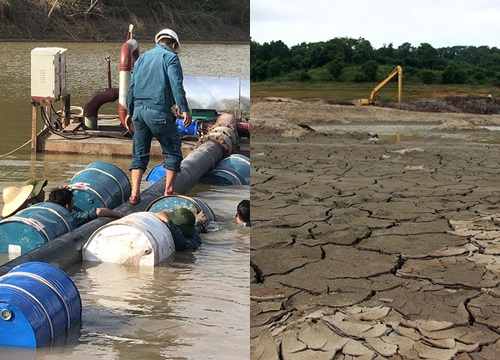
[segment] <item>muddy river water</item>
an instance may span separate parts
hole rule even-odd
[[[234,216],[236,206],[241,199],[249,198],[249,186],[216,187],[199,185],[186,195],[201,198],[212,208],[218,219],[212,223],[207,234],[203,234],[203,245],[196,253],[178,253],[159,267],[144,269],[105,265],[78,264],[66,270],[78,288],[82,298],[83,312],[81,324],[72,328],[71,333],[56,338],[53,344],[34,350],[0,347],[0,359],[95,359],[245,359],[249,357],[249,229],[236,226]],[[30,51],[36,47],[54,46],[67,48],[68,83],[73,105],[83,106],[89,95],[107,85],[105,57],[109,53],[111,58],[113,86],[117,86],[120,44],[38,43],[0,43],[0,51],[11,55],[1,59],[3,69],[0,75],[0,92],[4,95],[0,108],[0,188],[16,186],[29,177],[49,179],[48,189],[67,184],[73,175],[92,162],[103,161],[114,163],[128,175],[129,154],[119,157],[55,154],[31,154],[29,145],[8,155],[31,138],[30,69]],[[185,44],[181,56],[185,76],[211,76],[249,78],[249,45],[219,45]],[[102,107],[103,113],[116,113],[116,104]],[[139,43],[141,53],[154,44]],[[0,254],[0,264],[8,261],[6,254]],[[150,165],[155,166],[162,159],[153,159]],[[149,185],[143,181],[143,189]]]

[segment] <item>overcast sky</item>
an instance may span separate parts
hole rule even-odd
[[[251,0],[251,39],[261,43],[280,40],[290,47],[302,43],[325,41],[336,37],[365,38],[377,49],[390,42],[396,48],[407,41],[416,47],[423,43],[428,43],[437,48],[459,45],[487,46],[500,48],[500,0],[337,0]]]

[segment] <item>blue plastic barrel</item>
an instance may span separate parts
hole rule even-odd
[[[58,237],[71,231],[77,227],[74,219],[70,212],[65,208],[57,204],[48,202],[43,202],[31,206],[0,222],[0,252],[9,253],[16,253],[23,254],[36,248]]]
[[[224,159],[218,163],[214,170],[213,170],[200,179],[200,183],[215,185],[250,185],[250,159],[244,155],[238,154],[232,154],[232,155]]]
[[[37,347],[43,344],[69,329],[73,325],[81,318],[82,308],[81,300],[78,290],[66,273],[54,266],[41,262],[28,262],[14,268],[0,278],[0,345],[31,347]]]
[[[183,124],[183,119],[178,119],[177,118],[176,123],[178,129],[178,133],[181,135],[194,135],[197,133],[198,129],[198,122],[196,121],[192,121],[190,125],[186,128]]]
[[[148,211],[156,213],[161,211],[165,211],[170,212],[179,208],[191,208],[196,210],[196,213],[203,211],[207,218],[207,223],[211,221],[215,221],[216,217],[213,211],[210,207],[206,202],[199,198],[183,196],[184,195],[168,195],[159,198],[154,201],[147,207],[146,211]]]
[[[153,183],[161,179],[162,177],[166,176],[166,171],[163,163],[162,163],[153,167],[149,172],[146,177],[146,181],[152,183]]]
[[[68,186],[73,190],[75,210],[80,211],[89,211],[96,208],[106,207],[112,210],[130,199],[131,187],[130,182],[126,174],[119,168],[113,164],[105,162],[94,162],[73,176]]]

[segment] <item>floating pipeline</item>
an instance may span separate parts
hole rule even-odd
[[[232,154],[232,155],[222,160],[215,168],[200,179],[200,183],[214,185],[250,185],[250,159],[244,155],[238,154]]]
[[[242,154],[233,154],[218,163],[216,167],[201,178],[199,183],[214,185],[226,186],[229,185],[250,185],[250,159]],[[162,164],[158,164],[149,171],[146,177],[147,182],[153,183],[164,177],[166,173],[166,171]]]
[[[226,113],[221,115],[207,134],[200,139],[196,144],[196,149],[203,148],[204,152],[200,152],[195,156],[204,158],[196,162],[202,167],[198,169],[194,168],[188,170],[196,172],[195,177],[199,180],[204,175],[213,170],[220,161],[224,158],[230,156],[237,147],[239,143],[239,136],[236,130],[237,124],[236,118],[232,115]],[[155,182],[165,177],[166,172],[161,163],[152,168],[146,177],[146,181],[151,182]],[[179,194],[183,194],[187,191],[183,191],[175,186],[174,190]],[[211,160],[212,153],[217,155],[217,161]],[[221,146],[219,150],[216,143]],[[202,147],[205,143],[209,144]]]
[[[0,251],[12,254],[24,254],[58,237],[75,229],[77,225],[72,215],[66,208],[54,203],[44,202],[32,206],[0,222]],[[68,186],[72,190],[75,209],[77,211],[89,211],[103,207],[114,209],[128,200],[131,192],[130,181],[124,172],[115,165],[107,162],[94,162],[73,176]]]
[[[28,347],[37,347],[46,343],[69,329],[78,322],[82,314],[82,304],[78,290],[68,275],[56,267],[42,262],[27,262],[16,267],[0,278],[0,345]]]
[[[239,144],[239,138],[236,132],[236,118],[230,114],[222,114],[216,122],[214,126],[215,130],[211,130],[196,143],[196,148],[182,161],[181,166],[182,171],[177,175],[174,191],[181,195],[186,193],[207,173],[216,167],[220,161],[231,154],[231,152],[237,148]],[[161,185],[159,186],[164,186],[164,182],[158,181]]]
[[[211,208],[201,199],[178,195],[168,195],[160,198],[152,202],[144,212],[138,212],[130,214],[123,218],[114,221],[96,230],[82,248],[82,260],[88,262],[101,262],[140,266],[155,266],[175,253],[175,242],[169,228],[154,214],[161,211],[169,212],[179,208],[190,208],[196,214],[203,210],[208,220],[201,225],[204,229],[211,221],[215,221],[215,215]]]
[[[50,263],[62,269],[82,261],[81,249],[94,231],[112,221],[111,218],[100,217],[33,250],[7,263],[0,267],[0,275],[5,274],[14,267],[20,264],[31,261],[40,261]],[[224,158],[228,148],[236,148],[238,144],[223,144],[224,140],[229,141],[233,136],[220,137],[219,133],[210,135],[210,131],[205,137],[211,137],[199,142],[196,147],[181,163],[181,171],[177,176],[174,190],[179,194],[185,194],[198,182],[201,177],[213,169]],[[127,202],[114,209],[127,215],[135,212],[144,211],[150,203],[163,196],[165,185],[163,181],[157,181],[141,193],[142,200],[139,204],[132,206]],[[226,132],[234,131],[232,126],[236,124],[236,118],[229,114],[222,114],[223,123],[228,125]]]

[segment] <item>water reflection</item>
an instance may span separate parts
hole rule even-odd
[[[114,264],[84,264],[81,270],[75,277],[75,282],[81,292],[87,310],[82,318],[83,325],[81,343],[87,345],[86,351],[97,348],[100,353],[104,346],[109,354],[111,352],[120,359],[135,358],[162,359],[159,349],[164,344],[173,342],[177,336],[172,330],[176,327],[176,319],[169,320],[171,308],[169,299],[176,296],[179,284],[176,280],[178,275],[167,267],[159,268],[127,267]]]

